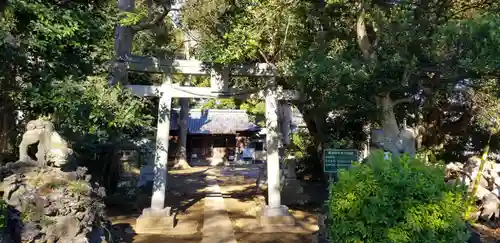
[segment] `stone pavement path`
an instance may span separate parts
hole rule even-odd
[[[227,212],[221,190],[217,182],[216,174],[212,170],[206,171],[206,178],[205,178],[207,186],[206,190],[207,196],[205,197],[204,220],[202,232],[203,236],[203,239],[201,243],[238,243],[236,241],[232,224]]]

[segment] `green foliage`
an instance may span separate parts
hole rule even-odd
[[[438,160],[438,159],[435,152],[433,150],[427,149],[422,149],[422,150],[417,152],[416,157],[417,158],[421,161],[432,164],[443,164],[446,163],[442,160]]]
[[[483,85],[479,87],[471,94],[474,104],[477,108],[475,114],[477,124],[480,126],[490,134],[496,134],[500,132],[500,106],[499,91],[497,87],[496,79],[490,79],[485,81]]]
[[[68,190],[73,193],[79,195],[86,195],[90,190],[89,186],[86,181],[81,180],[77,180],[75,181],[70,181],[68,184]]]
[[[297,164],[297,176],[305,178],[307,177],[314,180],[323,180],[323,171],[322,164],[317,162],[321,160],[318,156],[317,149],[314,142],[312,137],[308,131],[302,129],[297,132],[292,134],[291,140],[293,145],[289,148],[289,152],[294,156]]]
[[[101,74],[108,71],[105,62],[111,59],[113,48],[113,32],[115,17],[113,6],[103,4],[97,7],[88,2],[69,2],[64,4],[54,1],[16,0],[9,2],[4,18],[0,20],[0,37],[10,35],[11,43],[0,41],[0,83],[2,87],[2,101],[13,110],[21,110],[30,119],[35,119],[41,116],[51,116],[55,121],[58,132],[62,129],[69,140],[81,135],[78,139],[94,144],[97,139],[89,140],[90,136],[105,137],[112,133],[124,132],[124,127],[131,123],[124,122],[136,113],[132,112],[138,109],[134,101],[129,109],[126,102],[133,101],[125,98],[126,93],[105,87],[105,77]],[[108,132],[103,135],[104,128]]]
[[[297,28],[301,27],[293,12],[295,6],[300,6],[298,1],[287,2],[270,0],[262,1],[253,1],[204,0],[200,1],[188,1],[184,11],[184,20],[190,29],[198,31],[202,37],[199,42],[201,48],[197,50],[197,55],[200,60],[224,63],[259,60],[264,61],[275,61],[280,54],[290,43],[286,41],[293,37]]]
[[[304,131],[298,131],[300,132],[293,133],[291,137],[291,140],[294,146],[294,149],[293,154],[295,157],[300,159],[306,157],[308,153],[309,148],[314,146],[314,143],[312,142],[312,138],[308,132]]]
[[[417,125],[428,131],[422,133],[425,148],[444,144],[446,137],[454,139],[464,134],[454,134],[466,129],[455,129],[451,132],[443,131],[457,120],[462,120],[466,123],[474,123],[467,116],[471,111],[466,101],[462,102],[462,110],[456,111],[457,104],[450,104],[457,85],[466,79],[473,86],[481,86],[489,76],[498,76],[499,58],[498,1],[488,0],[478,3],[459,0],[434,0],[426,1],[404,0],[396,3],[389,1],[333,0],[321,2],[309,1],[280,1],[276,0],[254,1],[202,0],[186,2],[184,20],[188,27],[200,34],[197,58],[205,61],[228,62],[270,62],[276,64],[280,70],[295,77],[280,80],[280,84],[300,90],[304,98],[302,111],[309,111],[308,128],[316,127],[316,131],[311,131],[317,147],[329,141],[328,134],[332,132],[326,119],[332,112],[350,120],[354,117],[364,124],[368,123],[375,127],[383,115],[376,102],[377,95],[390,93],[393,99],[412,97],[416,102],[399,105],[395,111],[398,122],[405,118],[410,126]],[[355,27],[362,11],[364,13],[368,41],[374,45],[370,49],[373,57],[368,60],[362,55],[358,42],[358,34]],[[358,146],[363,140],[361,125],[346,139],[345,133],[337,132],[332,139],[343,145]],[[242,86],[249,87],[259,87],[259,83],[247,79]],[[435,109],[440,110],[441,116],[433,116]],[[434,121],[422,120],[433,117]],[[437,123],[437,128],[428,127]]]
[[[107,80],[102,77],[88,77],[82,80],[68,79],[58,82],[54,82],[51,90],[37,90],[29,89],[25,90],[27,97],[33,97],[27,108],[31,110],[35,110],[40,114],[53,114],[56,118],[57,126],[70,141],[83,145],[85,142],[94,143],[98,142],[103,143],[117,141],[134,135],[141,134],[148,131],[151,126],[152,116],[144,114],[147,104],[145,100],[134,97],[128,89],[122,89],[120,86],[108,87]]]
[[[236,109],[237,107],[237,105],[234,98],[229,98],[225,99],[223,98],[221,99],[212,99],[205,103],[202,107],[204,109]]]
[[[131,92],[120,87],[108,87],[107,81],[110,61],[113,57],[114,29],[121,16],[117,14],[116,2],[103,1],[9,0],[6,9],[0,15],[0,111],[3,120],[14,123],[10,127],[0,126],[0,139],[5,140],[5,132],[13,140],[10,148],[16,148],[25,124],[15,125],[15,111],[23,111],[26,120],[48,117],[55,123],[56,130],[68,141],[78,162],[98,172],[105,171],[112,159],[102,159],[105,153],[98,149],[137,136],[142,136],[151,130],[152,119],[149,103],[144,100],[133,96]],[[171,49],[159,44],[171,43],[170,33],[171,25],[163,25],[152,31],[135,35],[140,43],[133,47],[142,54],[172,53]],[[142,7],[135,13],[121,20],[127,24],[135,24],[146,13]],[[0,147],[3,151],[7,147],[1,140]],[[159,46],[145,51],[145,46]]]
[[[464,211],[464,188],[449,184],[444,181],[444,167],[436,165],[427,165],[422,161],[404,156],[400,159],[384,160],[384,154],[380,151],[370,157],[367,164],[357,164],[347,171],[341,171],[338,182],[332,185],[330,195],[329,204],[331,223],[329,230],[331,238],[338,242],[363,242],[367,243],[390,242],[427,242],[431,243],[440,242],[450,242],[463,243],[467,238],[465,223],[461,217]]]
[[[146,9],[140,8],[138,11],[134,12],[121,12],[117,15],[122,18],[119,21],[121,25],[127,26],[131,26],[135,25],[139,23],[145,18],[147,18],[147,13]]]
[[[456,69],[461,69],[474,74],[484,74],[485,77],[494,76],[500,71],[500,31],[497,29],[500,24],[500,14],[497,12],[484,12],[476,16],[472,19],[462,19],[450,21],[445,25],[441,26],[437,35],[434,36],[435,40],[440,46],[440,50],[445,52],[439,53],[444,57],[449,57],[451,52],[459,57]],[[462,51],[463,46],[468,48]]]
[[[251,99],[250,100],[246,100],[240,105],[240,109],[246,110],[249,115],[249,116],[253,123],[262,127],[265,127],[265,102],[261,100],[257,100]]]
[[[8,205],[4,200],[0,200],[0,230],[4,229],[6,227],[7,223],[7,209]]]
[[[55,179],[47,182],[42,186],[45,188],[46,188],[54,190],[65,187],[68,185],[68,181],[63,179]]]

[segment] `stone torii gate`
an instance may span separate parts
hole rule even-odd
[[[137,220],[136,229],[137,233],[158,233],[173,228],[174,222],[170,207],[165,207],[165,203],[167,180],[167,166],[170,124],[171,98],[226,98],[233,97],[239,99],[245,99],[253,97],[265,98],[267,132],[266,137],[267,151],[268,203],[259,214],[259,221],[264,225],[294,225],[295,221],[289,212],[287,207],[281,204],[279,152],[280,135],[278,121],[279,114],[278,105],[278,100],[299,100],[299,92],[292,90],[284,90],[276,85],[275,78],[277,76],[275,68],[271,65],[261,63],[252,65],[237,65],[222,67],[208,67],[200,61],[188,60],[170,60],[133,56],[119,63],[125,65],[128,71],[158,73],[163,73],[165,77],[161,85],[152,86],[144,85],[128,85],[134,94],[142,97],[151,96],[160,97],[159,104],[155,159],[154,166],[153,192],[152,196],[151,207],[144,209],[142,214]],[[249,76],[262,77],[269,80],[267,89],[253,93],[228,87],[229,76]],[[191,87],[181,86],[172,83],[172,74],[210,76],[211,87]]]

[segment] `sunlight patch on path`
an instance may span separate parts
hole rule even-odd
[[[226,210],[220,187],[217,183],[217,179],[214,173],[210,170],[206,172],[207,192],[211,193],[204,199],[205,203],[204,216],[204,222],[202,231],[203,235],[203,239],[201,243],[237,243],[234,234],[233,226]]]

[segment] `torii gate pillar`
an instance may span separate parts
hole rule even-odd
[[[144,233],[155,234],[168,231],[174,228],[175,219],[175,215],[172,214],[170,207],[165,207],[165,203],[167,180],[167,171],[168,154],[170,123],[170,116],[172,96],[171,95],[172,91],[170,89],[171,79],[171,75],[166,75],[166,79],[158,89],[159,102],[158,113],[158,122],[156,134],[156,143],[154,169],[153,190],[151,202],[151,207],[144,209],[142,214],[137,219],[135,232],[140,233]]]
[[[278,100],[278,94],[276,89],[268,89],[265,94],[266,120],[267,167],[268,204],[258,213],[257,217],[261,225],[265,227],[280,226],[295,226],[295,219],[289,212],[288,207],[281,204],[280,179],[280,159],[279,152],[280,134],[278,122],[279,113]]]
[[[257,76],[269,78],[270,84],[275,84],[275,70],[266,64],[255,64],[248,66],[240,66],[231,71],[226,67],[218,67],[214,70],[206,70],[201,62],[189,60],[160,60],[155,58],[141,57],[131,57],[126,64],[129,70],[134,71],[164,73],[168,79],[159,86],[128,85],[134,94],[141,96],[159,96],[160,98],[154,172],[153,191],[151,207],[144,210],[142,215],[137,219],[136,228],[136,233],[148,233],[152,234],[165,232],[174,227],[174,216],[172,216],[170,207],[165,207],[165,196],[167,184],[167,165],[171,102],[171,98],[213,98],[234,97],[240,99],[244,99],[255,96],[260,97],[264,96],[266,106],[267,146],[268,203],[257,216],[262,226],[290,226],[295,225],[295,220],[286,206],[281,204],[280,185],[280,166],[279,151],[280,135],[278,121],[279,113],[278,100],[294,100],[300,97],[297,91],[279,89],[275,86],[257,94],[250,94],[229,89],[226,81],[231,75],[248,76]],[[176,73],[186,75],[202,75],[211,77],[211,87],[181,87],[171,83],[171,75]]]

